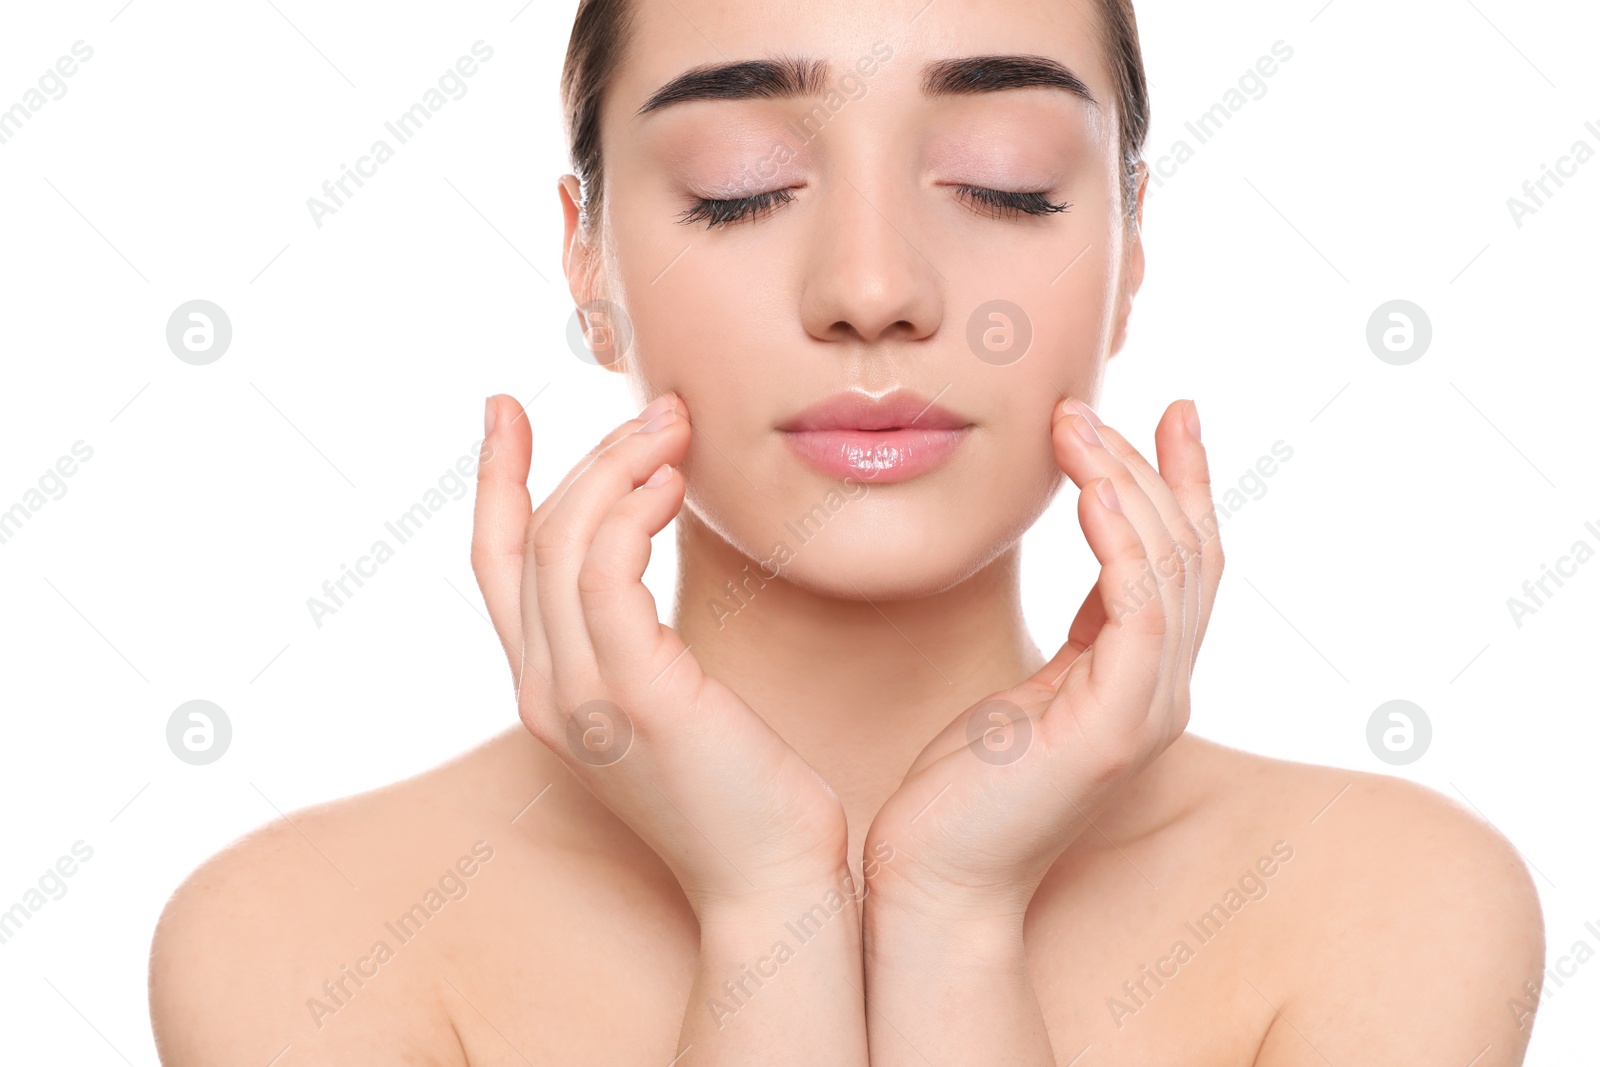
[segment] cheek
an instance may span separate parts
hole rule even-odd
[[[1012,264],[970,289],[964,305],[973,309],[963,321],[950,324],[966,333],[964,349],[971,349],[978,363],[998,363],[976,375],[972,385],[990,396],[1008,424],[1037,419],[1038,409],[1071,394],[1093,402],[1114,323],[1119,291],[1113,273],[1118,250],[1101,241],[1062,252],[1060,245],[1049,256],[1030,263]],[[984,299],[984,294],[1004,293],[1003,302]]]
[[[783,313],[777,287],[769,284],[760,271],[773,269],[751,253],[749,263],[722,247],[715,247],[703,228],[677,225],[668,214],[660,217],[622,218],[615,230],[616,283],[632,320],[637,371],[657,389],[678,389],[690,407],[691,416],[697,420],[715,410],[717,396],[757,388],[774,360],[761,358],[762,351],[772,352],[781,335],[781,325],[794,317]]]
[[[711,441],[745,441],[770,429],[776,406],[786,394],[785,352],[793,348],[792,339],[786,346],[777,325],[783,320],[762,313],[760,308],[718,295],[714,286],[690,283],[681,298],[659,286],[629,301],[634,328],[633,359],[635,372],[655,391],[674,390],[684,399],[694,423]],[[704,447],[697,438],[693,449]]]
[[[1068,380],[1069,376],[1090,372],[1097,375],[1113,333],[1119,292],[1118,273],[1123,249],[1119,234],[1114,233],[1095,242],[1062,265],[1043,288],[1038,305],[1043,321],[1038,332],[1043,343],[1042,352],[1057,378],[1054,384],[1063,390],[1085,388],[1098,382]]]
[[[786,364],[798,347],[796,316],[771,255],[762,257],[753,245],[747,252],[710,241],[704,230],[643,218],[626,222],[631,228],[615,247],[621,288],[634,331],[631,372],[643,385],[644,396],[672,389],[686,401],[695,430],[683,469],[689,484],[689,505],[732,540],[740,511],[752,506],[753,486],[773,480],[764,465],[771,460],[773,422],[793,389],[794,368]]]
[[[1021,380],[1027,389],[1073,388],[1080,384],[1066,379],[1099,364],[1111,338],[1119,288],[1117,277],[1125,247],[1123,232],[1117,221],[1105,213],[1085,213],[1073,220],[1063,216],[1022,236],[1004,248],[995,246],[954,258],[943,269],[947,291],[943,331],[950,334],[949,343],[981,361],[997,364]],[[1016,355],[1022,344],[1028,346],[1019,360]]]
[[[1050,439],[1050,411],[1063,394],[1095,398],[1115,304],[1121,247],[1111,216],[1084,211],[1069,229],[1021,242],[996,241],[983,252],[947,249],[930,240],[927,251],[940,258],[937,335],[926,352],[929,379],[971,399],[969,411],[985,425],[982,446],[919,491],[875,494],[842,510],[826,536],[796,555],[793,578],[820,587],[846,572],[888,594],[953,580],[1018,539],[1064,485]],[[800,468],[772,429],[800,391],[836,386],[831,353],[819,356],[799,314],[804,265],[794,252],[753,235],[716,233],[675,223],[671,204],[612,199],[610,279],[634,329],[633,372],[653,391],[672,389],[684,397],[697,430],[686,465],[690,509],[739,550],[757,560],[794,536],[784,524],[808,513],[826,487]],[[968,348],[969,317],[994,298],[1009,300],[1025,314],[1033,337],[1026,356],[1006,366],[987,363]],[[795,360],[811,360],[816,373],[807,378]]]
[[[1006,532],[1017,535],[1041,513],[1060,486],[1063,475],[1057,463],[1051,429],[1053,413],[1064,392],[1087,396],[1094,370],[1087,364],[1062,360],[1050,361],[1040,358],[1026,374],[1018,374],[1003,390],[1007,397],[1002,417],[985,428],[985,447],[975,457],[982,469],[967,477],[968,492],[984,496],[988,515],[1006,515]],[[1022,528],[1009,529],[1020,521]]]

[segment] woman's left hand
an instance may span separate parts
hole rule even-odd
[[[1058,654],[1032,677],[964,712],[927,746],[875,818],[866,838],[866,855],[886,843],[895,851],[869,902],[956,922],[981,913],[986,921],[1019,919],[1052,864],[1114,792],[1162,753],[1185,730],[1190,714],[1190,678],[1223,568],[1205,454],[1191,402],[1170,404],[1155,433],[1159,473],[1118,433],[1064,401],[1054,409],[1051,431],[1056,462],[1080,489],[1079,520],[1102,568]],[[1100,491],[1107,483],[1115,489],[1112,507]]]

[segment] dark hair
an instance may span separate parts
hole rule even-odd
[[[603,167],[599,123],[606,89],[610,85],[632,35],[634,19],[633,0],[580,0],[561,78],[561,92],[572,165],[581,185],[583,227],[592,228],[599,216]],[[1134,217],[1139,179],[1137,170],[1149,126],[1149,96],[1132,0],[1098,0],[1102,21],[1103,44],[1112,70],[1118,101],[1120,147],[1124,165],[1123,200],[1129,218]]]
[[[1119,119],[1119,140],[1123,158],[1123,203],[1128,219],[1135,218],[1140,177],[1138,170],[1150,124],[1150,100],[1137,24],[1131,0],[1100,0],[1103,42],[1109,59],[1116,88]]]

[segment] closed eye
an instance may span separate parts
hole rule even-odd
[[[794,199],[793,190],[783,188],[739,198],[723,199],[697,198],[693,206],[679,214],[679,221],[684,224],[705,223],[707,229],[762,217]],[[957,194],[981,214],[998,219],[1014,219],[1024,216],[1045,216],[1067,211],[1072,206],[1070,202],[1052,203],[1044,192],[1016,192],[969,186],[957,186]]]
[[[1043,216],[1067,211],[1072,206],[1070,202],[1054,203],[1042,192],[1017,192],[996,190],[982,187],[957,186],[957,194],[968,202],[974,209],[989,217],[1014,219],[1024,215]]]
[[[734,199],[717,199],[697,198],[694,206],[679,214],[679,221],[685,224],[705,222],[708,229],[766,215],[782,204],[792,201],[794,197],[791,189],[783,188]]]

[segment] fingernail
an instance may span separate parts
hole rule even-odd
[[[672,470],[670,464],[662,464],[651,476],[645,484],[645,488],[653,488],[658,487],[666,483],[671,476]]]
[[[648,421],[664,411],[670,409],[674,406],[673,397],[670,393],[663,393],[646,406],[637,417],[644,420]]]
[[[664,429],[673,424],[678,419],[678,413],[673,408],[668,408],[651,418],[636,432],[643,433],[653,433]]]
[[[486,439],[492,435],[497,419],[497,412],[494,403],[494,399],[492,396],[486,399],[484,422],[484,434]]]
[[[1084,417],[1074,417],[1073,424],[1079,435],[1092,445],[1099,448],[1105,448],[1104,443],[1093,426]]]
[[[1094,410],[1086,404],[1076,399],[1073,399],[1069,401],[1073,408],[1089,420],[1092,425],[1096,427],[1102,426],[1103,422]]]
[[[1185,423],[1189,432],[1196,442],[1201,442],[1201,425],[1196,404],[1191,399],[1185,413]]]
[[[1105,478],[1100,480],[1097,486],[1097,493],[1103,504],[1110,510],[1119,514],[1123,511],[1115,489],[1110,478]]]

